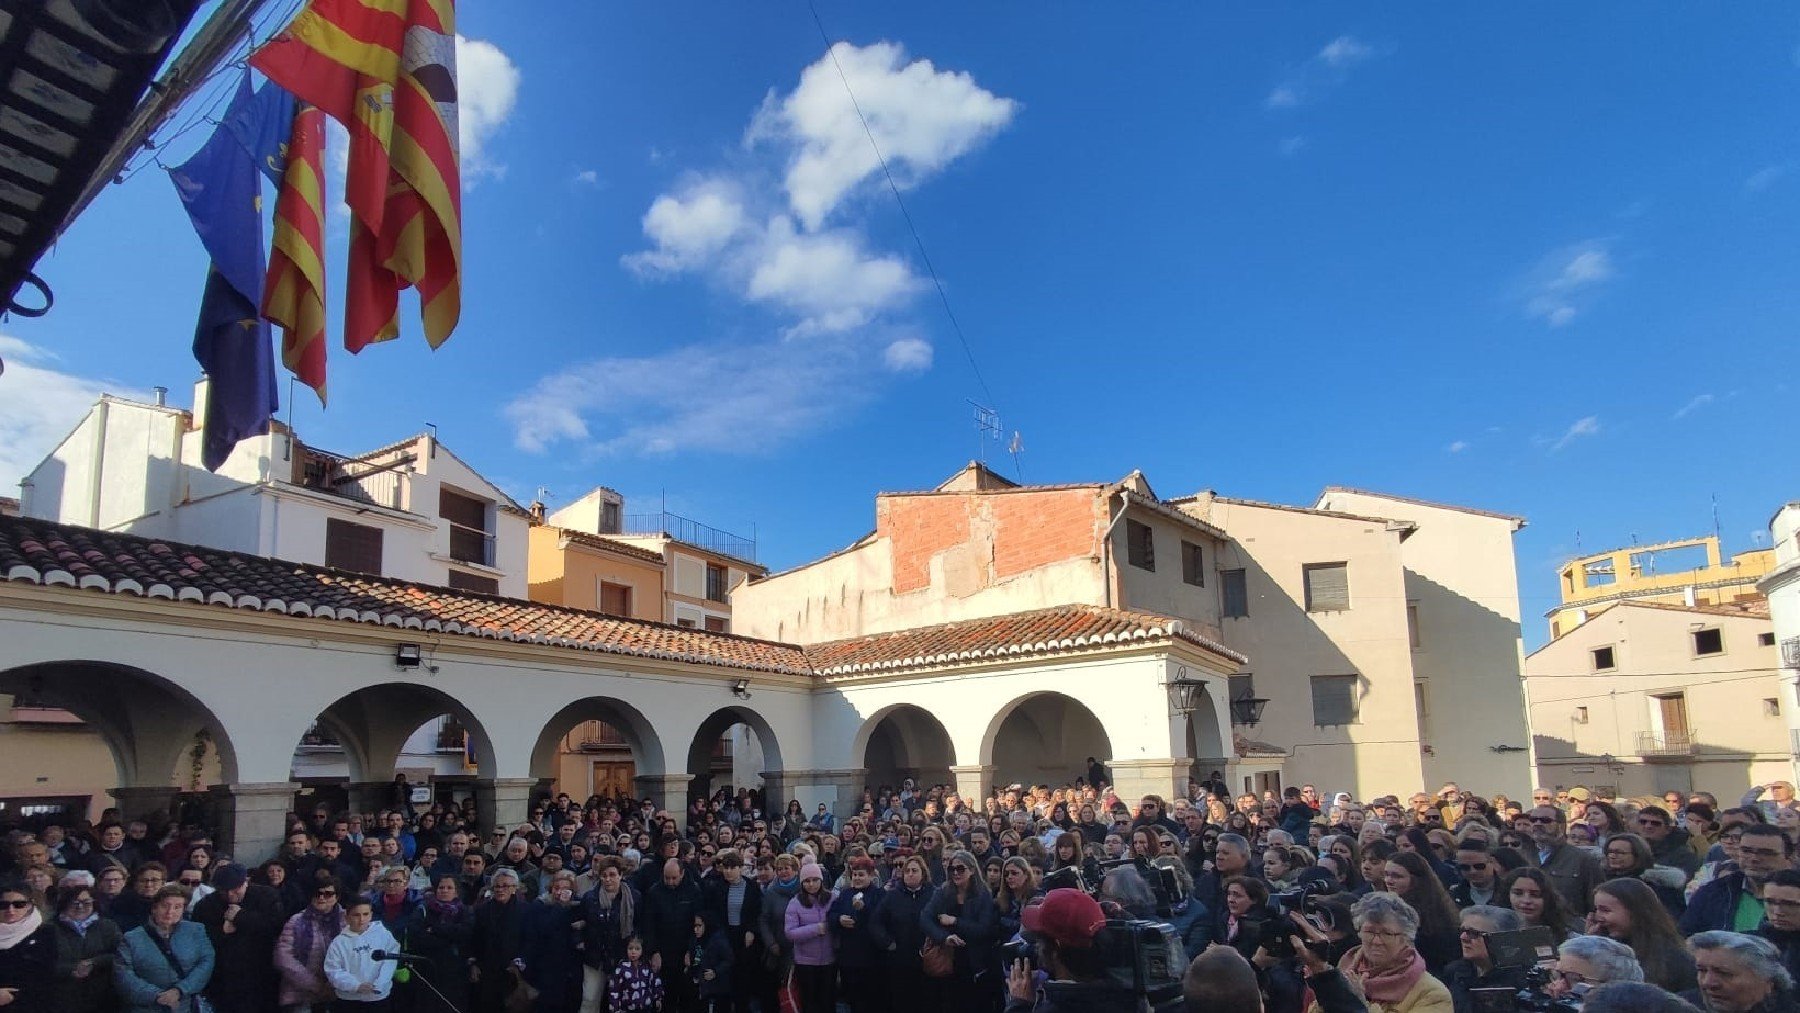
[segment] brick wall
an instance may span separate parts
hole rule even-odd
[[[970,533],[970,516],[973,497],[950,495],[903,496],[878,499],[877,512],[877,535],[888,540],[892,557],[893,593],[903,593],[924,589],[930,585],[930,564],[933,557],[944,550],[967,541]]]
[[[1061,561],[1094,555],[1102,516],[1098,498],[1092,490],[1061,490],[1057,491],[956,495],[943,494],[881,498],[877,510],[877,534],[887,540],[892,556],[893,593],[902,594],[930,587],[932,560],[949,549],[969,543],[982,564],[991,560],[991,573],[977,582],[982,586]]]
[[[1063,490],[990,496],[985,498],[991,509],[994,531],[993,564],[995,579],[1002,580],[1048,564],[1096,554],[1100,500],[1092,490]]]

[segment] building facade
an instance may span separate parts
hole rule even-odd
[[[1560,604],[1547,614],[1552,639],[1570,632],[1609,605],[1622,601],[1635,600],[1687,605],[1725,605],[1762,599],[1756,583],[1777,564],[1774,550],[1752,549],[1725,559],[1717,535],[1608,550],[1571,560],[1558,573]]]
[[[1756,587],[1767,599],[1780,669],[1781,695],[1787,716],[1790,752],[1795,762],[1794,774],[1790,779],[1800,782],[1800,697],[1796,697],[1796,687],[1800,685],[1800,501],[1785,503],[1770,520],[1774,565]]]
[[[1796,702],[1791,685],[1780,677],[1778,653],[1766,603],[1691,605],[1630,599],[1608,606],[1526,659],[1526,691],[1541,784],[1553,788],[1581,785],[1626,796],[1659,796],[1665,791],[1710,791],[1722,799],[1736,799],[1748,785],[1789,778],[1791,768],[1789,724]]]

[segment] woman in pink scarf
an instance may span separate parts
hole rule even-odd
[[[1371,1013],[1452,1013],[1453,1001],[1447,987],[1426,972],[1424,961],[1412,945],[1420,924],[1417,912],[1396,894],[1376,891],[1361,898],[1351,912],[1361,944],[1347,952],[1338,965],[1348,980],[1364,997]],[[1314,1002],[1309,1013],[1320,1013],[1320,1006]]]

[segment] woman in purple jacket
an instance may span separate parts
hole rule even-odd
[[[799,890],[788,904],[784,919],[784,930],[791,944],[800,1013],[834,1013],[836,1005],[833,943],[828,922],[832,893],[824,887],[824,872],[818,864],[810,862],[801,868]]]

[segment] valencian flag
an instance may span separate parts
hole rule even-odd
[[[205,144],[188,161],[170,171],[171,179],[211,260],[192,350],[211,382],[204,421],[203,462],[209,470],[217,470],[240,440],[263,432],[279,406],[270,331],[259,312],[264,272],[259,169],[280,152],[267,147],[269,138],[286,131],[285,119],[279,132],[266,126],[267,117],[291,116],[292,102],[278,95],[253,96],[246,69],[223,120]]]
[[[450,336],[460,316],[460,180],[458,167],[454,0],[310,0],[284,31],[252,57],[251,64],[285,89],[343,123],[351,137],[345,196],[353,214],[346,290],[345,344],[351,351],[398,335],[397,303],[400,288],[418,287],[426,338],[434,348]]]
[[[302,106],[294,115],[276,207],[273,240],[261,309],[262,317],[283,327],[282,357],[284,365],[304,383],[313,388],[323,405],[326,400],[326,359],[324,254],[323,250],[325,194],[323,163],[325,116],[318,107]],[[281,90],[270,84],[264,91]]]

